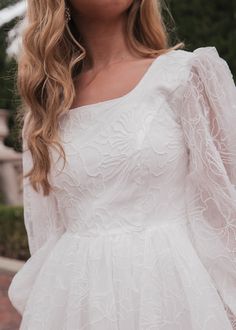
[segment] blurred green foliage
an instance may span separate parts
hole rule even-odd
[[[14,4],[20,1],[18,0],[1,0],[0,5],[0,10],[6,7]]]
[[[7,41],[7,34],[14,26],[17,23],[18,19],[14,19],[9,23],[5,24],[0,30],[0,87],[1,85],[0,92],[0,108],[5,108],[11,110],[15,109],[17,105],[16,100],[14,93],[15,88],[16,66],[15,59],[8,60],[6,55]],[[18,2],[17,0],[1,0],[0,5],[0,10],[10,5],[12,5]]]
[[[26,231],[25,229],[23,215],[23,206],[8,206],[0,204],[0,255],[5,257],[18,259],[21,260],[27,260],[30,256]]]
[[[167,4],[175,21],[177,34],[180,40],[185,42],[186,49],[192,51],[196,48],[206,46],[215,46],[220,56],[224,58],[228,63],[235,79],[236,77],[236,0],[226,0],[228,1],[216,0],[209,1],[203,0],[183,0],[179,1],[175,0],[168,0]]]
[[[21,151],[22,147],[19,142],[17,137],[18,135],[18,128],[14,119],[14,115],[18,105],[20,104],[20,99],[17,93],[16,88],[16,77],[17,65],[15,59],[8,59],[6,54],[7,42],[7,37],[8,33],[14,26],[18,22],[19,18],[17,18],[8,23],[4,25],[0,29],[0,108],[8,109],[10,114],[9,117],[8,126],[10,130],[10,135],[4,140],[5,144],[13,148],[17,151]],[[20,1],[17,0],[0,0],[0,10],[16,3]]]

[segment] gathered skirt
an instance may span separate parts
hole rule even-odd
[[[185,224],[168,225],[164,225],[141,232],[93,236],[82,236],[76,233],[66,232],[56,241],[49,241],[33,255],[27,261],[13,279],[8,292],[11,302],[22,315],[20,330],[214,330],[232,330],[232,326],[227,315],[224,305],[211,278],[201,262],[188,236]]]

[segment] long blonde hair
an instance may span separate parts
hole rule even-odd
[[[27,24],[22,36],[22,50],[18,61],[17,88],[22,99],[22,104],[17,115],[24,123],[22,133],[27,141],[27,146],[32,154],[33,168],[24,176],[29,178],[34,189],[38,191],[37,185],[41,185],[44,195],[50,194],[51,187],[47,177],[51,167],[50,160],[49,145],[58,146],[65,162],[66,157],[63,148],[59,142],[58,133],[58,117],[68,111],[75,97],[74,79],[80,71],[83,60],[86,56],[86,51],[81,42],[79,34],[76,30],[72,19],[67,23],[65,17],[65,11],[66,5],[65,0],[29,0],[26,14]],[[185,43],[181,42],[171,47],[168,33],[162,17],[162,6],[159,0],[134,0],[127,12],[127,38],[130,45],[138,54],[144,57],[153,57],[167,52],[172,49],[183,48]]]

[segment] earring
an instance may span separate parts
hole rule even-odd
[[[66,23],[68,23],[71,19],[70,9],[71,8],[67,7],[65,9]]]

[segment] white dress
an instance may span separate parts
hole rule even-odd
[[[50,148],[53,162],[50,179],[55,192],[48,198],[32,190],[28,180],[24,178],[24,216],[31,256],[14,277],[9,288],[8,295],[13,305],[22,316],[20,330],[230,330],[236,327],[236,89],[232,75],[226,61],[219,56],[215,47],[202,47],[192,51],[174,50],[155,58],[137,85],[124,96],[72,109],[59,118],[59,133],[68,160],[63,169],[63,160],[55,148]],[[31,158],[24,139],[23,172],[30,170]]]

